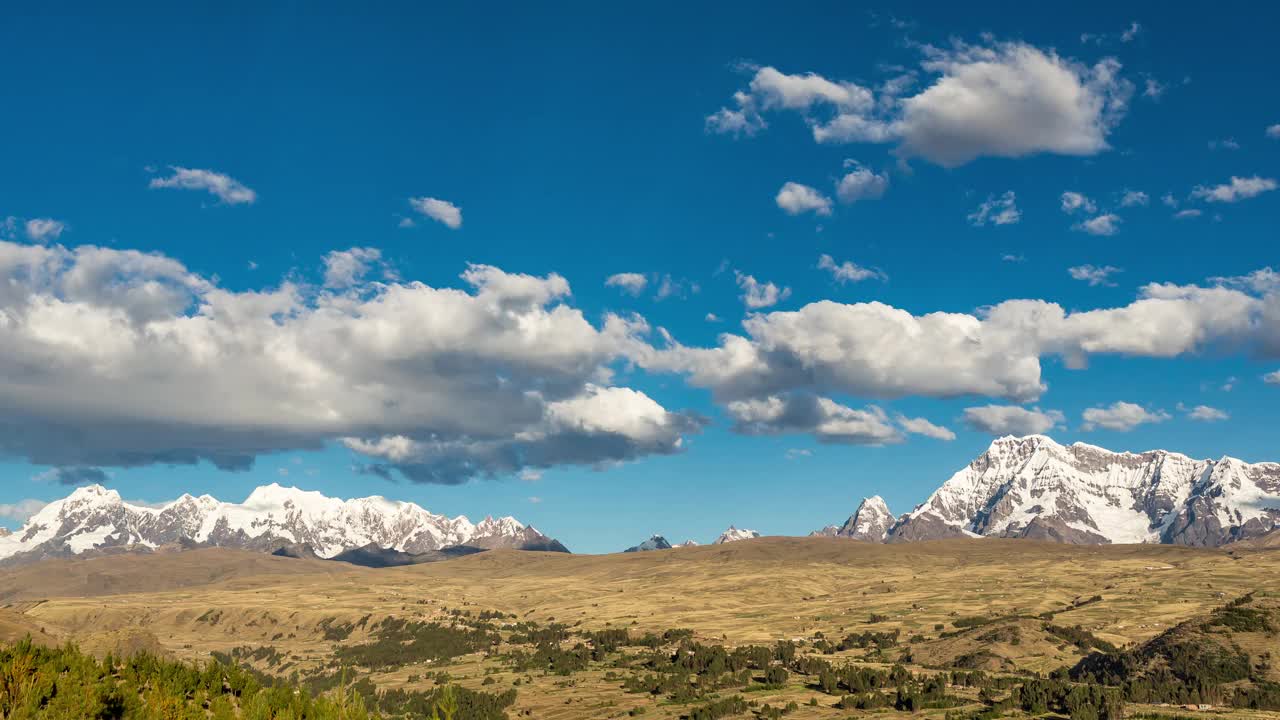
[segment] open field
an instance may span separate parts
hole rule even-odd
[[[415,657],[409,663],[354,667],[380,688],[433,689],[442,670],[459,686],[484,692],[518,691],[507,715],[553,719],[621,717],[640,707],[647,717],[682,718],[709,698],[739,695],[760,705],[799,705],[787,718],[831,718],[871,712],[834,708],[843,693],[829,694],[795,672],[785,681],[722,691],[677,703],[664,693],[626,692],[625,678],[642,674],[642,659],[653,650],[629,644],[562,673],[518,660],[539,646],[520,629],[566,626],[556,648],[571,649],[585,631],[624,630],[631,639],[684,628],[701,644],[738,647],[794,641],[800,655],[815,654],[833,663],[888,670],[896,661],[914,673],[954,667],[993,674],[1048,672],[1077,663],[1088,651],[1049,628],[1078,627],[1099,643],[1130,648],[1251,592],[1267,598],[1280,593],[1280,552],[1199,550],[1172,546],[1072,546],[1016,540],[983,540],[884,545],[825,538],[768,538],[719,546],[601,556],[495,551],[434,564],[377,570],[218,549],[50,562],[0,573],[0,641],[27,630],[49,642],[73,638],[95,653],[152,648],[186,660],[207,660],[216,653],[234,657],[264,673],[300,680],[335,672],[342,649],[369,646],[391,633],[380,625],[384,619],[466,624],[496,638],[447,658]],[[817,653],[814,642],[865,634],[886,637],[897,639]],[[1271,642],[1280,656],[1280,635],[1241,635],[1259,657]],[[952,694],[975,704],[977,689],[963,688]],[[1234,711],[1239,716],[1280,717],[1260,711]],[[1275,670],[1262,669],[1260,677],[1280,682]]]

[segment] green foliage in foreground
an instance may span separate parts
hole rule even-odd
[[[215,661],[201,667],[141,653],[123,661],[109,657],[101,661],[70,646],[50,649],[26,641],[0,649],[0,720],[282,720],[378,720],[385,717],[409,717],[448,720],[506,720],[505,709],[515,702],[515,690],[495,695],[445,685],[427,693],[396,690],[378,693],[367,680],[351,683],[344,673],[324,685],[323,695],[289,685],[277,685],[249,669]]]
[[[318,697],[286,687],[265,687],[243,669],[212,662],[202,668],[141,653],[126,660],[107,659],[100,661],[71,647],[44,648],[25,641],[0,649],[0,717],[9,720],[71,720],[127,718],[141,720],[364,720],[375,717],[365,710],[363,700],[346,694]]]

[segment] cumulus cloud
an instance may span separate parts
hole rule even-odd
[[[1266,374],[1262,376],[1263,381],[1268,384],[1280,385],[1280,369]]]
[[[1232,176],[1229,182],[1215,186],[1196,186],[1191,193],[1191,197],[1211,202],[1233,203],[1245,199],[1253,198],[1262,193],[1276,190],[1278,186],[1276,180],[1259,176],[1245,177]]]
[[[960,43],[950,48],[925,47],[920,71],[934,78],[916,95],[904,96],[915,81],[883,83],[879,99],[872,90],[856,83],[830,80],[814,73],[786,74],[772,67],[756,67],[747,89],[735,92],[733,105],[720,109],[706,119],[707,130],[735,135],[750,135],[766,128],[765,112],[794,111],[804,118],[817,142],[897,142],[897,154],[902,158],[920,157],[945,167],[957,167],[982,156],[1015,158],[1039,153],[1094,155],[1108,148],[1107,135],[1122,118],[1133,90],[1132,83],[1120,77],[1120,64],[1111,57],[1089,66],[1022,42],[992,42],[983,46]]]
[[[1062,193],[1061,198],[1061,209],[1066,213],[1070,214],[1082,209],[1085,213],[1092,214],[1096,211],[1096,204],[1088,197],[1078,192],[1072,191],[1067,191]]]
[[[35,218],[25,221],[25,231],[28,238],[35,242],[41,242],[56,241],[64,231],[66,226],[63,222],[48,218]]]
[[[789,297],[791,293],[790,287],[780,288],[772,282],[759,282],[752,276],[735,271],[736,280],[739,287],[743,292],[741,299],[746,306],[751,309],[758,309],[772,306]]]
[[[1230,418],[1228,413],[1223,410],[1204,405],[1198,405],[1187,411],[1187,417],[1193,420],[1207,422],[1224,421]]]
[[[734,401],[727,404],[725,410],[733,422],[732,430],[741,434],[756,435],[808,434],[823,443],[875,446],[903,442],[907,432],[937,439],[952,440],[956,437],[949,429],[934,424],[923,418],[910,418],[900,415],[891,418],[879,405],[869,405],[862,409],[855,409],[825,397],[800,392]]]
[[[648,283],[647,277],[643,274],[631,272],[624,272],[615,274],[608,277],[605,282],[606,287],[616,287],[626,293],[636,296],[640,295],[644,290]]]
[[[673,340],[663,349],[650,349],[635,361],[646,369],[682,373],[693,386],[709,388],[719,403],[804,392],[825,397],[844,395],[884,398],[908,396],[950,397],[977,395],[1023,402],[1035,401],[1045,390],[1040,361],[1047,356],[1059,357],[1069,368],[1084,368],[1093,355],[1111,355],[1166,358],[1217,348],[1269,358],[1280,357],[1280,293],[1256,289],[1256,278],[1225,278],[1211,286],[1152,283],[1141,288],[1137,299],[1125,306],[1070,312],[1057,304],[1039,300],[1009,300],[986,308],[979,314],[937,312],[918,315],[878,302],[845,304],[829,301],[812,302],[796,310],[751,314],[743,321],[744,334],[724,333],[714,347],[687,347]]]
[[[1096,266],[1087,264],[1069,268],[1068,272],[1073,279],[1079,280],[1087,282],[1090,286],[1107,285],[1115,285],[1109,281],[1110,275],[1118,272],[1122,272],[1122,269],[1112,266]]]
[[[431,197],[417,197],[409,199],[410,206],[416,211],[424,216],[441,223],[451,229],[459,229],[463,223],[461,209],[453,203],[448,201]]]
[[[1142,424],[1163,422],[1170,419],[1170,415],[1162,410],[1151,411],[1134,403],[1119,401],[1105,407],[1091,407],[1083,411],[1082,415],[1084,422],[1081,427],[1085,432],[1101,428],[1115,431],[1126,432]]]
[[[20,523],[25,523],[29,518],[37,513],[48,504],[44,501],[33,499],[24,499],[13,503],[0,503],[0,518],[16,521]]]
[[[878,174],[856,162],[846,162],[847,173],[840,179],[837,185],[837,197],[842,203],[849,204],[866,199],[877,199],[883,196],[888,189],[889,179],[886,174]]]
[[[971,214],[967,218],[972,225],[979,227],[989,224],[998,225],[1017,224],[1021,218],[1021,213],[1016,204],[1016,194],[1012,191],[1008,191],[998,197],[991,195]]]
[[[225,174],[205,169],[197,169],[171,166],[172,174],[167,177],[155,177],[148,183],[151,189],[165,188],[195,190],[201,190],[213,195],[227,205],[251,204],[257,201],[257,193],[237,180]]]
[[[1125,190],[1120,201],[1120,205],[1124,207],[1145,206],[1149,204],[1150,200],[1149,196],[1143,191]]]
[[[375,248],[361,248],[357,247],[344,251],[332,251],[323,258],[325,268],[324,285],[329,288],[348,288],[360,282],[373,266],[382,262],[381,252]]]
[[[817,267],[830,273],[833,279],[842,284],[850,282],[858,282],[874,278],[888,281],[887,275],[882,270],[866,268],[847,260],[837,264],[829,254],[821,254],[819,259]]]
[[[1108,213],[1085,220],[1073,225],[1073,229],[1081,231],[1092,235],[1103,236],[1110,236],[1118,233],[1122,218],[1114,214]]]
[[[901,431],[895,426],[882,408],[871,404],[864,409],[854,409],[827,398],[803,393],[782,395],[729,402],[725,410],[734,421],[733,431],[749,435],[773,435],[799,433],[812,434],[819,442],[860,445],[880,445],[900,442],[904,439]]]
[[[786,182],[777,194],[775,200],[778,207],[790,215],[796,215],[806,212],[813,212],[819,215],[826,216],[831,214],[832,201],[814,188],[794,182]]]
[[[1020,436],[1045,433],[1065,421],[1065,417],[1060,411],[1054,410],[1042,411],[1038,408],[1029,409],[1017,406],[993,405],[965,408],[961,420],[973,430],[999,436],[1008,435]]]
[[[614,385],[612,366],[646,349],[644,319],[608,314],[596,325],[568,303],[569,284],[561,275],[531,276],[473,264],[462,274],[463,288],[433,287],[417,282],[366,282],[351,273],[349,288],[324,288],[284,281],[278,287],[230,291],[163,255],[87,246],[73,248],[0,242],[0,388],[0,454],[63,469],[60,477],[73,478],[72,469],[206,461],[226,470],[246,469],[261,454],[317,448],[338,441],[367,456],[370,471],[397,472],[416,480],[444,483],[566,464],[600,466],[648,455],[680,452],[684,436],[702,426],[698,417],[667,411],[642,392]]]
[[[924,418],[909,418],[898,414],[895,419],[906,432],[913,434],[917,434],[935,439],[950,441],[956,438],[955,433],[949,429],[935,424]]]
[[[101,468],[91,467],[55,467],[38,474],[33,479],[40,482],[44,482],[67,486],[72,486],[94,484],[102,484],[108,481],[108,476]]]

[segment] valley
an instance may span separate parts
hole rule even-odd
[[[718,701],[736,717],[764,717],[795,702],[787,718],[841,718],[862,714],[847,697],[881,701],[841,685],[840,673],[899,673],[883,687],[885,698],[942,673],[981,673],[987,700],[1005,698],[1019,680],[1075,666],[1093,650],[1136,648],[1247,595],[1262,607],[1261,631],[1235,635],[1227,642],[1247,647],[1258,682],[1280,682],[1265,655],[1280,646],[1280,616],[1272,617],[1280,590],[1280,552],[1244,547],[1216,550],[1160,545],[1081,546],[994,539],[883,544],[822,537],[755,539],[717,545],[598,556],[499,550],[422,565],[377,569],[221,548],[47,561],[0,572],[0,640],[11,642],[28,632],[38,643],[76,642],[89,653],[122,655],[144,650],[196,664],[218,659],[251,668],[254,673],[330,692],[340,676],[364,683],[368,692],[436,693],[446,686],[511,700],[507,707],[473,717],[600,718],[644,715],[657,718],[710,717]],[[990,710],[978,690],[952,680],[944,695],[917,708],[928,715],[971,717]],[[729,655],[711,662],[724,671],[670,665],[672,658],[714,656],[718,645]],[[1184,717],[1189,711],[1152,705],[1146,712]],[[1241,717],[1280,717],[1260,710],[1232,710]],[[823,681],[827,665],[838,679]]]

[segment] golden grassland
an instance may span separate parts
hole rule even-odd
[[[980,650],[991,653],[983,668],[996,672],[1011,667],[1046,672],[1078,661],[1082,651],[1042,631],[1042,623],[1028,618],[1055,611],[1053,623],[1081,627],[1118,646],[1131,646],[1248,592],[1280,592],[1280,551],[1242,550],[1231,552],[1164,546],[1072,546],[1017,540],[969,540],[883,545],[828,538],[766,538],[717,546],[598,556],[495,551],[432,564],[378,570],[224,550],[202,550],[57,561],[0,572],[0,642],[28,632],[44,643],[72,639],[96,653],[155,648],[179,658],[200,660],[235,648],[271,646],[284,660],[262,670],[285,675],[315,671],[331,658],[335,644],[365,642],[368,628],[384,617],[443,618],[447,609],[495,610],[542,624],[557,622],[585,629],[626,628],[637,633],[689,627],[701,641],[729,646],[899,629],[902,639],[919,636],[911,646],[915,666],[941,666]],[[568,677],[518,672],[475,653],[444,666],[453,681],[475,690],[502,691],[520,681],[511,716],[558,719],[622,717],[642,706],[647,717],[678,718],[687,708],[624,692],[602,665]],[[834,710],[825,695],[819,708],[806,705],[817,692],[798,684],[745,694],[763,703],[801,705],[787,718],[833,718],[867,713]],[[423,664],[370,675],[379,687],[431,688],[437,667]],[[976,616],[1009,618],[993,625],[1003,632],[946,637],[957,619]],[[365,622],[346,639],[325,638],[326,626]],[[1277,713],[1234,711],[1233,717],[1277,718]],[[1149,708],[1155,714],[1200,716],[1194,711]],[[1097,594],[1103,599],[1073,607]]]

